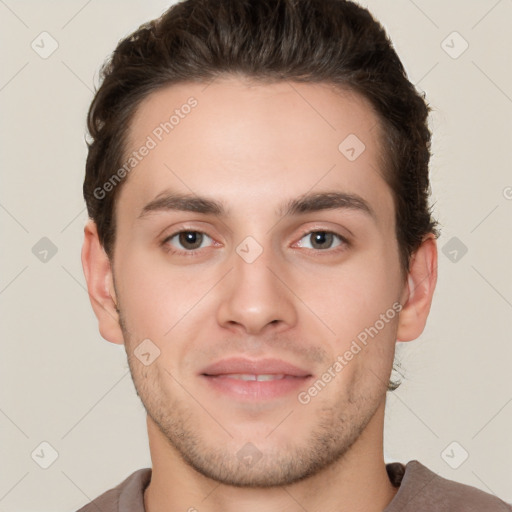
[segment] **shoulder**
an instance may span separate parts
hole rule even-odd
[[[474,487],[443,478],[416,460],[406,463],[400,487],[395,497],[384,512],[393,512],[397,510],[409,511],[464,512],[512,512],[512,506],[506,503],[497,497]]]
[[[105,492],[83,507],[76,512],[98,512],[99,509],[103,512],[117,512],[121,510],[128,512],[144,512],[144,502],[143,498],[144,490],[147,486],[151,478],[151,468],[143,468],[134,472],[115,487]]]

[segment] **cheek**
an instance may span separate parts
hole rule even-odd
[[[194,336],[214,314],[209,300],[203,300],[218,279],[213,270],[208,274],[206,270],[191,271],[192,267],[172,265],[161,255],[151,254],[147,251],[132,250],[130,256],[118,261],[116,276],[119,287],[120,300],[126,323],[134,342],[148,338],[152,340],[163,352],[181,350],[179,340],[184,340]]]
[[[375,387],[386,386],[393,359],[399,310],[401,306],[396,302],[399,295],[399,267],[380,253],[376,258],[373,252],[368,251],[365,257],[355,258],[349,263],[336,269],[331,269],[330,275],[322,278],[320,291],[311,296],[311,310],[318,311],[321,318],[336,335],[327,334],[325,340],[330,344],[331,364],[339,363],[343,369],[336,373],[338,385],[342,388],[354,386],[356,381],[361,385]]]
[[[383,253],[372,249],[355,255],[338,266],[310,268],[308,273],[297,274],[294,284],[297,294],[331,329],[337,337],[345,342],[358,334],[361,330],[374,324],[376,320],[392,306],[399,296],[400,289],[399,282],[399,272],[397,264]]]
[[[186,302],[187,287],[182,285],[183,281],[178,272],[170,273],[169,267],[163,268],[160,261],[136,250],[132,250],[129,256],[118,259],[116,263],[116,284],[124,314],[128,320],[131,328],[139,334],[146,336],[152,335],[156,337],[161,337],[172,324],[174,318],[184,306]]]

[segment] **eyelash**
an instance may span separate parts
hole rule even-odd
[[[315,233],[319,233],[332,234],[340,240],[341,244],[333,249],[308,249],[315,252],[317,256],[322,256],[321,252],[331,254],[340,252],[345,250],[351,245],[348,239],[336,232],[322,229],[314,229],[302,233],[299,240],[300,240],[306,236]],[[175,237],[183,233],[199,233],[204,235],[211,239],[206,233],[198,230],[188,229],[182,229],[166,237],[161,243],[165,251],[172,254],[187,256],[195,256],[202,249],[195,249],[190,251],[186,250],[178,250],[171,246],[168,242]]]

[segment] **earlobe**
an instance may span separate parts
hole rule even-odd
[[[96,224],[90,219],[84,229],[84,240],[82,250],[82,264],[87,285],[89,296],[93,310],[98,320],[100,333],[103,338],[113,343],[123,344],[124,340],[120,326],[117,299],[115,293],[111,263],[99,240]]]
[[[437,243],[434,235],[430,234],[425,238],[420,246],[412,256],[411,259],[406,288],[404,291],[405,298],[402,304],[403,307],[400,313],[397,334],[397,341],[410,341],[419,337],[424,329],[430,309],[437,280]]]

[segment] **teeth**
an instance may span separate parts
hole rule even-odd
[[[262,374],[264,375],[257,375],[257,379],[258,381],[262,381],[279,380],[284,378],[286,376],[283,374],[277,374],[271,375],[273,374],[268,375]]]
[[[263,374],[259,375],[249,374],[229,374],[225,376],[227,377],[247,381],[266,381],[283,379],[286,376],[283,374]]]

